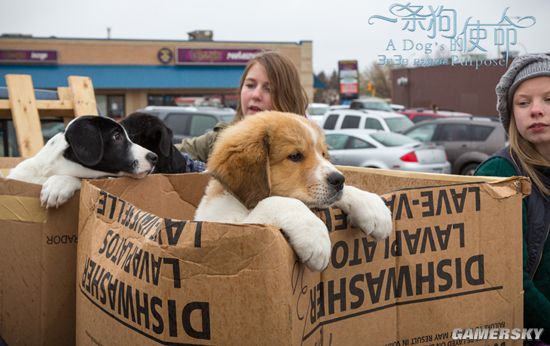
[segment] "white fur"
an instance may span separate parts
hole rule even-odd
[[[379,240],[388,237],[392,230],[392,224],[391,213],[383,201],[380,196],[357,188],[352,186],[344,185],[342,198],[334,204],[343,210],[348,216],[353,225],[360,228],[363,232]]]
[[[212,221],[226,223],[243,223],[243,221],[248,215],[250,211],[232,195],[225,190],[222,195],[212,198],[209,200],[203,198],[195,212],[195,220],[200,221]]]
[[[287,237],[292,247],[301,261],[307,266],[313,270],[320,271],[327,267],[330,259],[331,249],[331,244],[328,231],[325,224],[303,203],[297,199],[285,197],[273,196],[260,201],[257,205],[241,223],[256,223],[273,225],[281,229]]]
[[[41,204],[47,207],[58,207],[66,202],[70,198],[73,196],[76,191],[80,190],[81,186],[81,180],[73,176],[63,175],[54,175],[49,177],[43,185],[40,196]]]

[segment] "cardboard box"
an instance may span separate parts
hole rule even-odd
[[[0,157],[0,178],[2,177],[6,177],[8,174],[11,168],[15,167],[18,163],[24,160],[24,158],[20,157]]]
[[[73,197],[69,202],[58,209],[47,210],[41,207],[39,197],[41,187],[37,185],[0,178],[0,253],[2,257],[0,264],[0,335],[8,345],[75,345],[75,294],[76,252],[78,217],[78,195]],[[13,167],[21,159],[1,158],[0,166],[6,174],[9,167]]]
[[[322,273],[310,271],[297,262],[293,252],[281,232],[272,226],[223,224],[190,221],[208,180],[207,176],[194,174],[150,176],[143,180],[119,179],[89,181],[84,184],[81,194],[77,272],[77,345],[130,345],[183,344],[264,345],[330,344],[335,345],[454,345],[451,335],[453,329],[483,326],[522,327],[521,198],[530,186],[522,177],[507,179],[434,175],[345,168],[347,183],[385,195],[394,217],[394,234],[386,241],[378,242],[349,227],[346,217],[338,208],[318,212],[330,229],[333,250],[330,266]]]

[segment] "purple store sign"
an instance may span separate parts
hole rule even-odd
[[[252,58],[264,51],[259,49],[199,49],[177,48],[176,64],[183,65],[244,65]]]
[[[56,64],[58,57],[58,52],[54,50],[18,50],[0,49],[0,63],[27,63],[50,64]]]

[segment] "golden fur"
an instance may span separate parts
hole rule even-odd
[[[217,141],[208,163],[208,171],[231,192],[250,210],[261,200],[269,196],[279,196],[292,197],[300,200],[310,207],[325,207],[334,201],[327,197],[319,196],[323,193],[320,181],[325,177],[320,176],[319,166],[329,157],[322,130],[311,121],[295,114],[276,112],[261,112],[225,130]],[[216,192],[208,190],[207,195],[223,193],[218,188]]]
[[[391,213],[379,196],[344,184],[345,178],[327,159],[327,149],[322,131],[317,124],[299,115],[269,111],[251,115],[224,130],[217,140],[208,164],[208,170],[213,177],[195,213],[195,221],[271,224],[281,229],[301,261],[312,270],[322,270],[328,265],[331,254],[331,245],[326,225],[309,208],[325,208],[333,205],[342,209],[348,216],[351,223],[357,226],[366,234],[371,234],[378,239],[383,239],[390,234],[392,227]]]

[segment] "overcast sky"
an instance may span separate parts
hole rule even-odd
[[[432,45],[432,56],[438,48],[450,50],[450,40],[442,35],[457,37],[466,25],[471,29],[478,22],[488,36],[477,41],[477,45],[486,50],[489,57],[496,57],[498,50],[494,40],[495,30],[513,28],[509,26],[497,26],[507,8],[507,17],[515,24],[520,18],[532,16],[518,23],[528,28],[516,28],[510,35],[511,44],[515,32],[517,44],[510,49],[525,53],[550,52],[550,0],[419,0],[330,0],[275,0],[271,1],[251,0],[202,0],[198,1],[172,0],[0,0],[0,33],[21,33],[42,37],[107,38],[107,27],[111,27],[111,37],[119,39],[169,39],[186,40],[188,32],[199,29],[213,30],[215,41],[256,41],[297,42],[310,39],[313,43],[313,67],[315,72],[336,70],[338,60],[357,59],[361,70],[375,61],[381,61],[382,57],[415,59],[426,57],[426,46]],[[411,13],[415,11],[420,15],[440,13],[419,21],[413,20]],[[389,10],[393,4],[404,5],[411,3],[409,7],[393,7],[393,13]],[[369,22],[370,16],[382,16],[388,19],[373,19]]]

